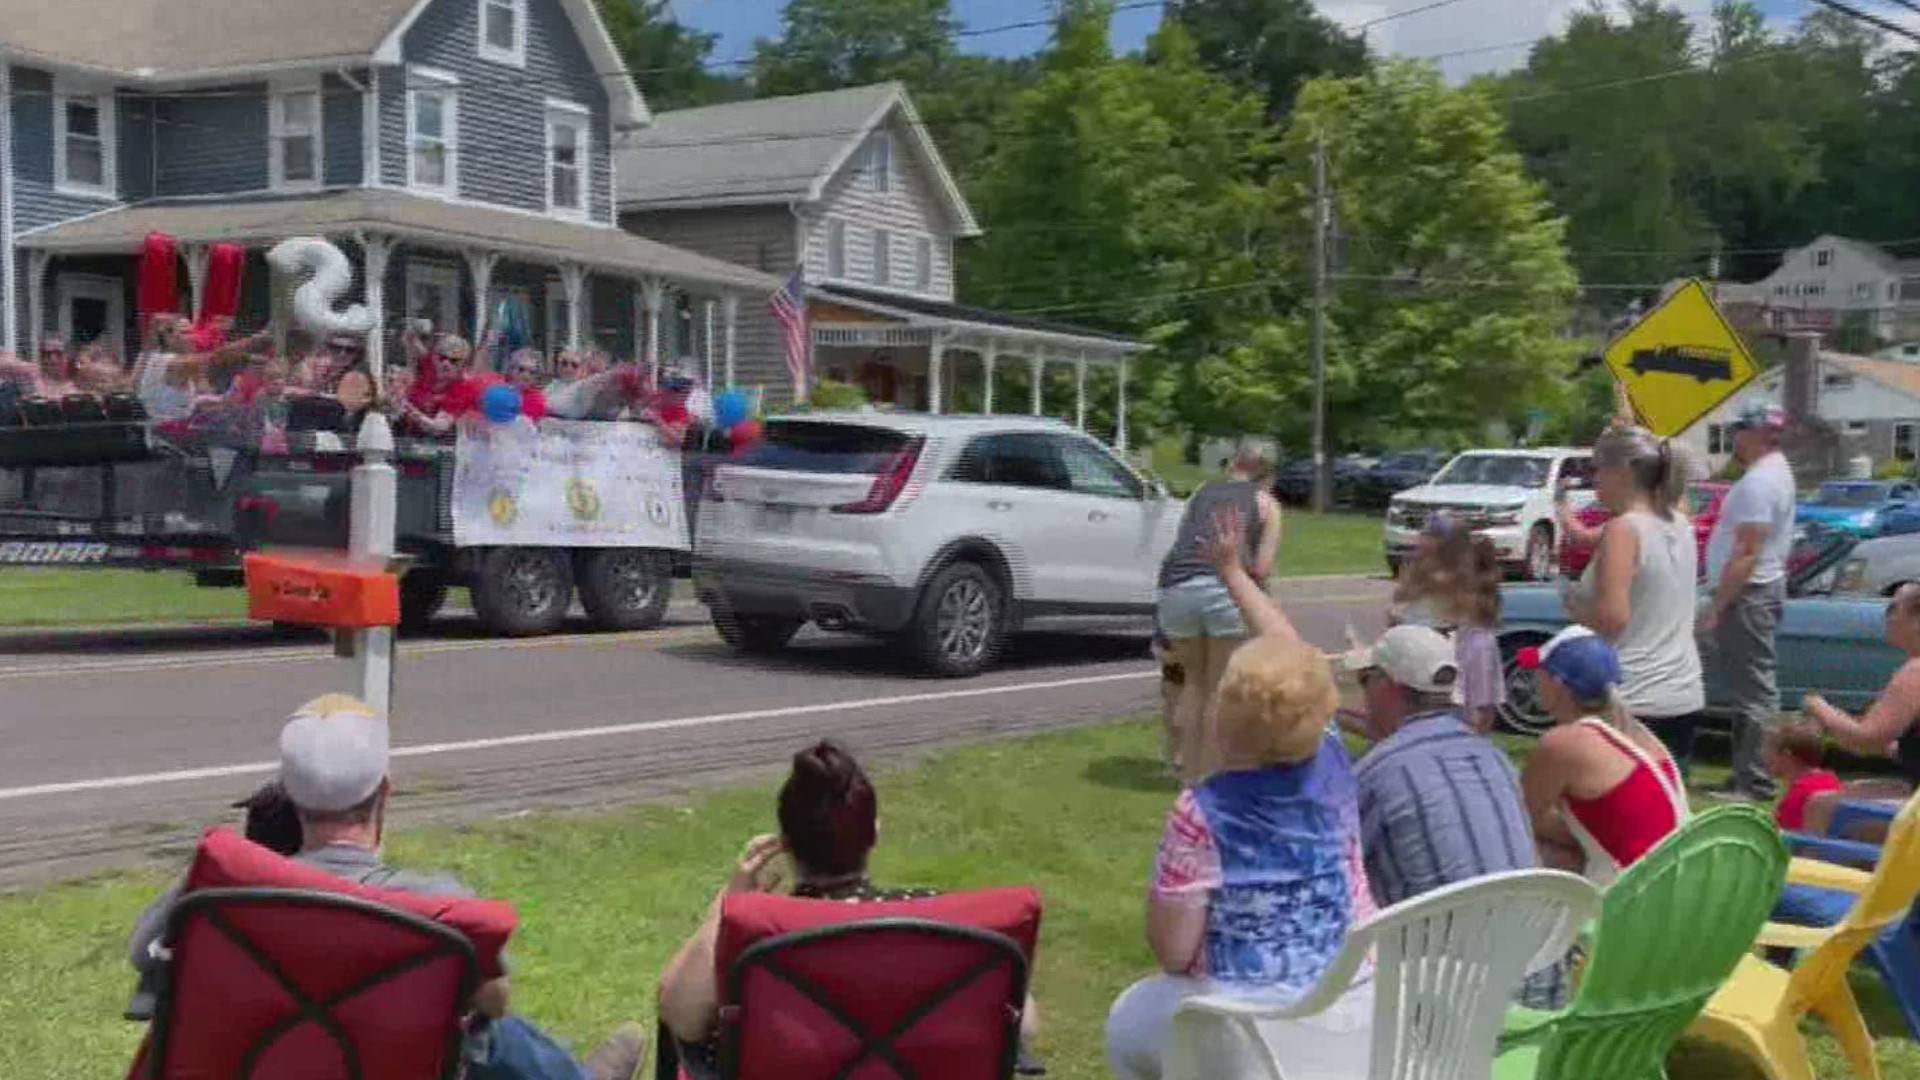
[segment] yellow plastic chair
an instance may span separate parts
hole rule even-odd
[[[1691,1033],[1745,1054],[1773,1080],[1815,1080],[1800,1022],[1809,1012],[1819,1017],[1839,1041],[1854,1074],[1864,1080],[1880,1080],[1872,1038],[1846,978],[1850,967],[1862,951],[1890,925],[1906,916],[1920,890],[1920,795],[1901,808],[1892,825],[1881,858],[1871,874],[1796,857],[1789,865],[1788,883],[1855,892],[1859,898],[1840,924],[1830,927],[1806,927],[1769,923],[1762,929],[1755,946],[1801,950],[1801,960],[1790,973],[1751,955],[1744,957],[1731,978],[1709,1002]]]

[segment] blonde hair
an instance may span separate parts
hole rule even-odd
[[[1408,562],[1394,591],[1394,603],[1404,605],[1427,600],[1446,623],[1459,627],[1493,628],[1499,623],[1500,587],[1504,575],[1493,542],[1458,525],[1435,538],[1435,543]]]
[[[1215,709],[1219,746],[1226,759],[1271,764],[1297,763],[1314,757],[1325,734],[1327,723],[1339,707],[1338,693],[1325,659],[1317,649],[1305,643],[1267,636],[1256,638],[1241,646],[1231,657],[1216,693]]]
[[[328,693],[312,699],[295,710],[295,715],[323,715],[339,713],[355,713],[370,716],[378,716],[371,707],[355,696],[343,693]]]
[[[1633,487],[1648,498],[1656,515],[1664,519],[1671,519],[1676,510],[1683,508],[1687,483],[1687,462],[1675,458],[1671,444],[1643,429],[1629,427],[1609,431],[1596,442],[1593,454],[1595,467],[1620,467],[1626,469]]]

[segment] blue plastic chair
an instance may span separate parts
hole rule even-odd
[[[1915,1040],[1920,1040],[1920,901],[1916,901],[1905,919],[1886,929],[1865,951],[1889,991]],[[1869,871],[1880,859],[1880,846],[1842,838],[1849,829],[1862,824],[1890,825],[1900,807],[1884,803],[1847,800],[1837,805],[1827,836],[1784,834],[1790,850],[1796,856]],[[1841,920],[1855,901],[1853,893],[1803,885],[1788,884],[1775,914],[1776,921],[1812,926],[1833,926]]]

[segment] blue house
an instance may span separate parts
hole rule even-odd
[[[193,307],[198,308],[210,245],[232,241],[249,251],[239,321],[254,328],[268,323],[274,297],[264,252],[288,236],[319,235],[339,243],[360,270],[359,299],[382,313],[387,330],[417,317],[478,339],[503,300],[522,308],[537,346],[600,344],[622,354],[676,362],[701,354],[715,367],[750,377],[761,363],[782,371],[780,357],[736,357],[733,327],[743,302],[757,311],[781,284],[780,276],[651,241],[618,228],[612,145],[652,120],[590,0],[64,0],[57,4],[0,0],[0,291],[0,341],[14,351],[54,332],[76,341],[105,339],[133,352],[138,258],[145,236],[157,231],[177,238]]]

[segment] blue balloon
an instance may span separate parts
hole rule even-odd
[[[502,424],[510,422],[520,416],[522,411],[522,399],[520,394],[515,388],[505,385],[494,385],[486,389],[481,396],[481,410],[486,419],[493,423]]]
[[[746,394],[737,390],[725,390],[715,397],[713,403],[714,423],[718,429],[729,431],[751,417],[751,404]]]

